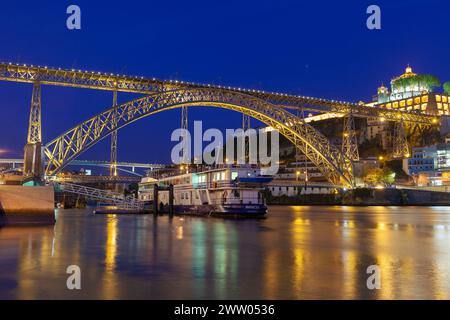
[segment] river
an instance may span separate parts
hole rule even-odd
[[[258,299],[450,299],[450,207],[352,207],[330,206],[272,206],[266,220],[225,220],[217,218],[175,217],[171,221],[166,215],[155,219],[150,215],[130,216],[94,215],[91,210],[58,210],[56,225],[47,227],[5,227],[0,230],[0,299]],[[68,290],[66,268],[71,265],[79,266],[81,271],[81,290]],[[369,276],[366,271],[370,265],[378,265],[380,272],[380,289],[369,290],[366,283]]]

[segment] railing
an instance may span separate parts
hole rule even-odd
[[[98,189],[90,187],[68,183],[55,183],[54,185],[62,191],[76,194],[85,196],[88,198],[99,200],[115,205],[118,209],[123,209],[142,210],[144,206],[143,202],[133,197],[128,196],[124,196],[123,194],[114,192],[107,190]]]
[[[262,184],[257,182],[253,183],[248,182],[232,181],[226,180],[228,181],[217,181],[211,182],[195,183],[189,184],[191,183],[186,183],[185,185],[181,184],[179,185],[175,185],[175,189],[180,190],[181,190],[185,187],[188,189],[192,188],[197,189],[209,189],[228,188],[245,187],[245,185],[249,185]]]
[[[137,183],[141,181],[141,177],[131,176],[103,176],[81,175],[68,175],[64,176],[59,176],[52,179],[58,183],[71,183],[75,182],[80,183],[113,183],[128,182]]]
[[[211,204],[214,205],[238,206],[245,205],[264,205],[265,203],[264,198],[262,195],[258,198],[259,197],[248,197],[224,198],[226,199],[222,198],[211,199]]]

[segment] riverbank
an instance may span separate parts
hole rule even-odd
[[[317,194],[290,196],[271,196],[267,197],[267,205],[334,205],[357,206],[450,206],[450,193],[429,191],[425,190],[401,189],[390,188],[382,189],[356,188],[356,189],[334,194]]]

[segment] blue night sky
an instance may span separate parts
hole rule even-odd
[[[370,100],[379,85],[402,73],[408,62],[415,72],[436,74],[442,82],[450,80],[450,40],[448,36],[450,12],[450,2],[442,0],[352,1],[288,1],[284,0],[168,1],[2,1],[0,12],[1,61],[98,71],[235,86],[352,101]],[[71,127],[110,106],[112,101],[112,92],[45,86],[43,90],[43,140],[47,142]],[[180,110],[172,110],[134,123],[119,132],[119,161],[166,162],[170,160],[170,151],[174,143],[170,142],[171,131],[180,126]],[[0,141],[1,157],[22,157],[26,135],[32,84],[0,82]],[[241,115],[228,111],[201,108],[190,111],[188,120],[204,120],[204,127],[236,128],[241,126]],[[82,13],[82,30],[72,32],[66,28],[66,7],[71,4],[80,5]],[[366,28],[366,8],[372,4],[380,5],[382,12],[382,30],[372,32]],[[109,159],[109,138],[79,157],[85,159]],[[138,96],[119,93],[119,103]]]

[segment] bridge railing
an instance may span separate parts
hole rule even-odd
[[[121,209],[127,209],[142,210],[144,206],[143,202],[131,196],[124,196],[123,194],[106,190],[98,189],[81,185],[74,184],[68,183],[54,183],[54,186],[65,192],[72,193],[85,196],[87,198],[99,200],[110,203],[116,206]]]

